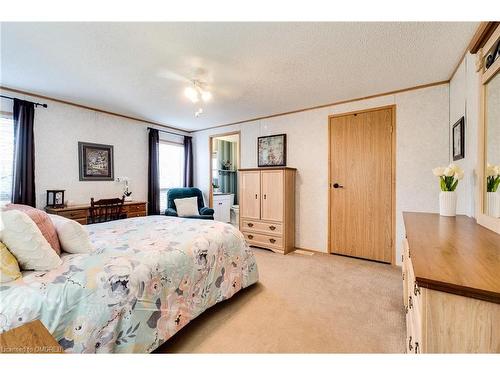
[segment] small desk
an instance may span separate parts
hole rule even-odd
[[[0,353],[62,353],[64,350],[49,332],[39,319],[23,325],[0,334]]]
[[[90,216],[90,204],[83,205],[77,205],[67,206],[63,208],[54,208],[46,207],[45,210],[47,213],[62,216],[76,221],[83,225],[86,225]],[[145,216],[147,215],[147,202],[141,201],[125,201],[123,205],[123,213],[127,218]]]

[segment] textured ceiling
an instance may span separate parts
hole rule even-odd
[[[194,130],[307,107],[385,92],[448,79],[477,27],[478,23],[396,23],[339,22],[333,23],[1,23],[1,85],[186,129]],[[214,95],[213,101],[206,105],[202,117],[194,118],[196,107],[184,97],[183,91],[188,79],[200,79],[208,83]]]

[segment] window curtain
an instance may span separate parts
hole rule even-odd
[[[148,174],[148,215],[156,215],[160,214],[160,192],[159,169],[159,134],[158,130],[154,129],[149,129],[149,151]]]
[[[34,103],[17,99],[14,99],[13,111],[14,135],[14,159],[12,189],[12,202],[18,204],[22,204],[36,207],[35,176],[34,166],[35,162],[34,149],[34,117],[35,107]]]
[[[192,137],[184,136],[184,176],[183,183],[184,187],[193,187],[193,160],[192,141]]]

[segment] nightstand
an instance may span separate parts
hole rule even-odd
[[[0,334],[0,353],[62,353],[64,350],[58,343],[41,322],[40,320],[36,320],[23,325]]]

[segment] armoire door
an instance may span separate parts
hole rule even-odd
[[[393,183],[393,107],[389,107],[330,118],[330,252],[385,262],[392,263],[393,241],[393,199],[392,195]]]
[[[283,199],[284,189],[284,175],[282,170],[261,170],[261,191],[262,195],[261,204],[261,220],[279,221],[283,221],[283,205],[284,197]]]
[[[260,177],[260,171],[247,171],[243,172],[240,172],[240,191],[241,193],[239,198],[240,212],[240,216],[246,218],[256,219],[260,219],[260,184],[261,186]]]

